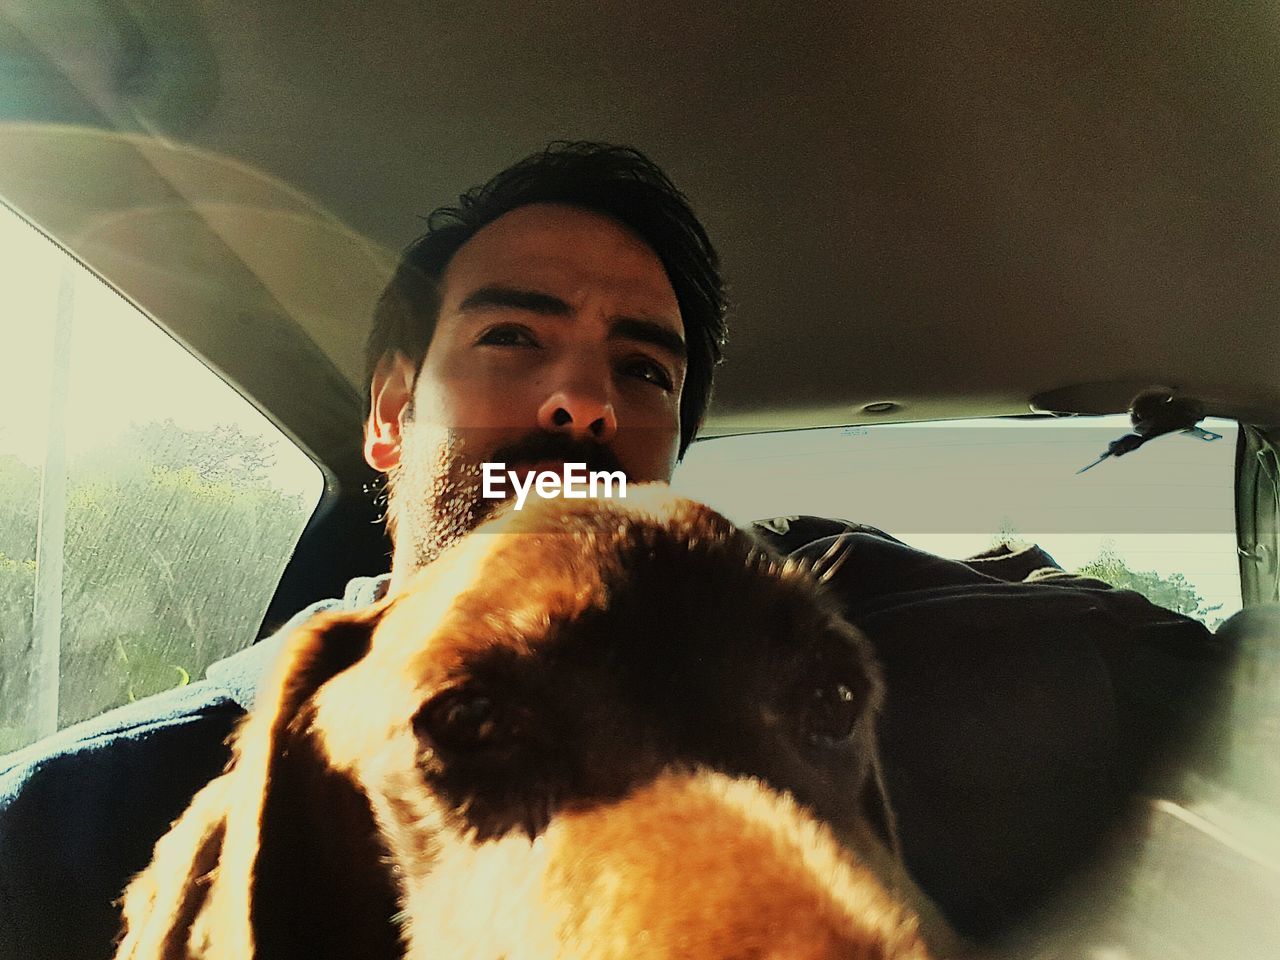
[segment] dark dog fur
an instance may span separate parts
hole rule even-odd
[[[777,561],[716,513],[654,486],[610,502],[550,501],[490,521],[388,599],[367,611],[319,616],[293,637],[274,678],[236,737],[234,759],[158,844],[153,862],[126,890],[120,960],[163,958],[460,958],[525,960],[686,957],[696,960],[737,958],[925,957],[909,882],[896,863],[892,818],[881,781],[873,728],[882,686],[866,641],[841,618],[810,572]]]

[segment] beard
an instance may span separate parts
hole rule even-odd
[[[415,572],[434,561],[443,551],[469,533],[500,506],[501,501],[483,499],[480,444],[454,430],[417,423],[403,436],[400,463],[388,472],[388,526],[395,541],[397,557],[403,555]]]
[[[498,511],[515,496],[511,491],[504,500],[483,497],[483,462],[503,462],[510,468],[544,462],[584,463],[589,471],[626,472],[610,447],[537,429],[513,441],[509,431],[449,428],[409,418],[402,437],[400,464],[387,472],[388,528],[395,542],[397,563],[403,558],[410,572],[420,570]]]

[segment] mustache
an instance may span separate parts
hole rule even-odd
[[[629,475],[612,450],[606,445],[583,440],[578,440],[563,434],[537,432],[494,450],[492,457],[493,461],[507,464],[508,469],[517,464],[528,464],[545,461],[560,461],[568,463],[585,463],[587,471],[620,471],[629,479]]]

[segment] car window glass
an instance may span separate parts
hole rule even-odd
[[[1217,418],[1203,423],[1218,439],[1207,440],[1188,434],[1158,437],[1131,453],[1077,473],[1131,427],[1126,416],[1059,419],[999,419],[879,425],[771,433],[711,439],[693,445],[673,482],[683,492],[717,507],[737,523],[797,514],[837,517],[877,527],[919,549],[954,558],[972,557],[1003,542],[1039,544],[1066,570],[1088,574],[1143,593],[1154,602],[1198,618],[1213,627],[1241,608],[1241,599],[1235,536],[1234,465],[1237,424]]]
[[[292,549],[318,501],[324,483],[318,467],[238,394],[123,298],[10,211],[0,208],[0,304],[6,349],[0,356],[0,707],[0,754],[63,727],[161,690],[197,681],[210,663],[251,642]]]

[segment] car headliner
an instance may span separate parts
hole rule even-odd
[[[1115,413],[1139,387],[1159,382],[1205,398],[1212,413],[1280,422],[1280,18],[1271,6],[1212,0],[1161,0],[1143,5],[946,2],[647,4],[561,0],[515,9],[504,3],[185,1],[150,5],[107,0],[97,5],[4,3],[0,16],[0,195],[140,304],[341,476],[354,470],[360,416],[361,347],[373,301],[400,247],[422,230],[421,215],[553,138],[592,138],[635,144],[654,156],[690,196],[721,251],[733,298],[728,363],[722,368],[709,433],[1054,410]],[[888,400],[897,407],[881,415],[863,407]]]

